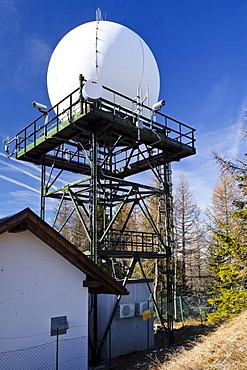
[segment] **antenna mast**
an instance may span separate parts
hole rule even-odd
[[[103,20],[102,17],[102,13],[100,8],[97,8],[96,11],[96,21],[102,21]]]

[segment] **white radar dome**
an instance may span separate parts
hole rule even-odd
[[[157,64],[151,51],[145,42],[136,33],[122,25],[113,22],[105,21],[93,21],[76,27],[63,37],[56,47],[51,57],[48,68],[47,79],[48,93],[52,106],[55,105],[79,87],[79,75],[82,74],[86,80],[98,81],[98,83],[133,99],[137,96],[137,90],[141,95],[141,99],[148,93],[148,98],[143,104],[151,106],[158,101],[160,84],[160,79]],[[111,96],[103,91],[102,97],[112,101]],[[63,109],[67,109],[67,105],[65,101]]]

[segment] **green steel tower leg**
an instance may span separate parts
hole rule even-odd
[[[164,192],[164,196],[166,200],[166,239],[167,243],[166,252],[167,255],[166,260],[167,298],[167,314],[168,336],[168,344],[171,345],[174,343],[173,322],[174,303],[173,296],[173,265],[172,261],[173,243],[174,238],[173,233],[174,232],[173,228],[172,205],[171,182],[171,173],[170,164],[166,164],[164,167],[164,183],[165,187]]]
[[[40,212],[40,216],[43,221],[45,218],[45,190],[46,192],[45,183],[45,174],[46,168],[44,164],[45,163],[42,163],[41,172],[41,197]]]
[[[97,263],[98,257],[98,252],[97,248],[98,248],[97,244],[98,239],[97,224],[98,206],[97,201],[97,180],[98,182],[97,175],[97,142],[96,133],[92,133],[92,159],[91,180],[91,228],[90,226],[91,232],[91,254],[94,262]]]

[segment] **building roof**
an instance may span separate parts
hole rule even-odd
[[[88,287],[90,292],[99,294],[103,293],[106,294],[127,295],[128,293],[124,287],[100,268],[83,253],[59,233],[28,208],[27,208],[11,216],[0,219],[0,235],[5,232],[16,233],[28,230],[31,232],[71,263],[80,270],[86,274],[87,279],[83,283],[85,287]]]

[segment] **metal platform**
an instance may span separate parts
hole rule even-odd
[[[48,111],[17,134],[15,151],[17,159],[45,165],[77,173],[86,174],[90,172],[89,164],[84,153],[90,151],[90,142],[93,133],[97,136],[97,145],[104,161],[104,172],[122,178],[148,170],[152,167],[156,167],[166,163],[176,161],[195,154],[195,146],[194,129],[172,118],[158,112],[154,114],[150,108],[142,105],[140,111],[144,111],[146,115],[136,114],[136,104],[132,111],[110,101],[103,99],[93,103],[81,101],[77,98],[78,94],[77,90],[66,99],[71,102],[67,110],[61,111],[59,104]],[[107,152],[105,148],[112,148],[111,152]],[[124,97],[129,104],[130,98]]]

